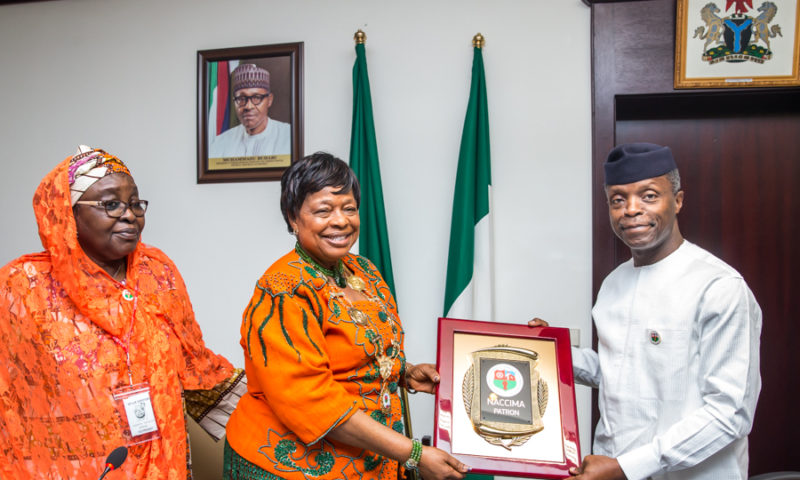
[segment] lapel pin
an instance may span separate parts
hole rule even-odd
[[[655,330],[650,330],[649,333],[650,342],[655,345],[657,345],[661,343],[661,337],[659,333]]]

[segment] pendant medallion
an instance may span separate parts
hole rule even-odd
[[[394,359],[386,355],[382,355],[377,358],[379,365],[380,374],[382,379],[385,380],[389,378],[391,374],[394,363]]]
[[[347,286],[354,290],[359,292],[363,292],[366,288],[366,284],[363,279],[355,275],[350,275],[347,279]]]
[[[368,316],[362,311],[352,307],[348,309],[348,313],[351,319],[359,325],[364,326],[368,325]]]
[[[381,409],[382,413],[386,415],[391,415],[391,397],[390,393],[386,384],[384,384],[381,389],[380,397]]]

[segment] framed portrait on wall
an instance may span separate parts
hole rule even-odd
[[[579,466],[581,461],[573,378],[569,329],[552,327],[531,328],[526,325],[439,318],[437,366],[440,376],[440,383],[436,393],[434,439],[436,445],[471,467],[473,473],[544,478],[569,478],[569,468]]]
[[[800,0],[677,0],[674,88],[714,88],[795,86],[800,84]]]
[[[198,100],[197,121],[197,183],[278,180],[289,165],[302,157],[303,133],[303,42],[197,51]]]

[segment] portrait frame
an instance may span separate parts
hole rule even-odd
[[[570,333],[568,328],[546,327],[531,328],[525,325],[443,318],[439,318],[437,364],[440,380],[435,399],[434,444],[471,467],[472,473],[553,479],[569,477],[569,469],[580,465],[581,459],[571,354]],[[542,381],[545,385],[545,405],[538,431],[525,437],[512,430],[510,439],[489,436],[472,419],[476,418],[474,407],[484,400],[475,397],[486,397],[488,401],[497,401],[498,397],[482,386],[478,389],[469,381],[470,377],[477,378],[484,374],[485,366],[476,367],[474,359],[498,347],[506,349],[535,352],[538,359],[531,367],[539,379],[539,388],[535,389],[531,380],[530,391],[538,390],[538,404],[534,393],[530,408],[542,412]],[[504,359],[512,357],[496,354],[499,360],[489,360],[489,368],[498,368],[501,364],[491,365],[492,361],[514,363]],[[525,405],[509,397],[506,404],[517,402],[524,409]],[[485,409],[481,406],[480,417],[484,417]],[[528,379],[529,371],[519,377]],[[481,368],[480,373],[475,375],[475,368]],[[523,382],[517,382],[514,387],[521,387]],[[491,425],[507,425],[501,421]],[[524,391],[518,398],[525,399]]]
[[[778,0],[764,1],[732,0],[729,9],[727,0],[677,0],[674,87],[678,89],[703,88],[782,87],[800,86],[800,0]]]
[[[197,51],[197,183],[211,183],[279,180],[284,170],[303,156],[303,42],[205,50]],[[221,153],[214,143],[222,134],[235,129],[239,122],[230,81],[230,74],[236,65],[252,63],[270,72],[271,104],[268,109],[268,118],[276,121],[273,126],[280,126],[281,141],[274,141],[282,146],[279,152],[265,152],[259,155],[245,155]],[[288,123],[291,137],[289,141],[290,152],[286,152],[286,127]]]

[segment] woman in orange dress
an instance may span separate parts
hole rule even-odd
[[[224,418],[213,407],[232,408],[238,390],[243,390],[242,373],[235,371],[227,360],[206,348],[183,281],[174,264],[162,251],[139,242],[148,203],[142,199],[127,167],[117,158],[99,149],[80,148],[77,154],[66,159],[43,179],[32,199],[44,251],[19,257],[0,270],[0,479],[97,479],[104,469],[104,460],[116,447],[129,446],[127,460],[106,479],[190,479],[183,395],[196,419],[218,437],[224,432]]]
[[[288,227],[297,238],[296,247],[273,264],[258,281],[252,298],[243,315],[241,344],[245,352],[245,368],[249,381],[247,394],[242,397],[227,426],[224,478],[239,480],[268,479],[397,479],[399,464],[409,468],[419,468],[425,479],[461,479],[469,468],[442,450],[424,446],[402,435],[402,409],[397,387],[403,386],[432,393],[439,378],[433,364],[407,364],[403,349],[404,334],[391,291],[369,259],[348,253],[359,236],[359,185],[352,170],[341,159],[319,152],[292,165],[282,176],[281,208]]]

